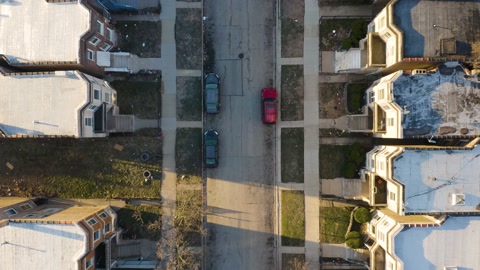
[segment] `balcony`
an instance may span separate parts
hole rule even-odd
[[[374,199],[372,203],[374,205],[383,204],[387,204],[387,182],[382,178],[378,176],[375,176],[373,186],[374,186],[373,191],[373,197]]]
[[[377,105],[375,107],[375,129],[374,131],[378,133],[386,133],[386,113],[381,106]]]

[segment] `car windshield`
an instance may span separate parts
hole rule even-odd
[[[271,103],[267,103],[266,106],[266,108],[270,109],[274,109],[275,108],[275,104]]]

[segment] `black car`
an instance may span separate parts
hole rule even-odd
[[[204,158],[205,166],[209,168],[217,168],[218,166],[218,153],[219,139],[219,135],[217,131],[213,129],[210,129],[204,133]]]
[[[206,113],[210,113],[215,114],[220,112],[220,81],[219,76],[215,73],[209,73],[205,76],[204,80],[205,86],[205,107]]]

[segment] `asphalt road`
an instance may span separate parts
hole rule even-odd
[[[206,30],[212,33],[216,55],[215,71],[220,75],[222,84],[221,101],[222,105],[220,114],[207,116],[205,128],[216,128],[220,135],[220,163],[218,169],[207,169],[207,227],[209,234],[207,240],[206,269],[274,269],[273,243],[274,195],[274,126],[264,126],[261,121],[260,92],[262,88],[271,87],[273,80],[273,60],[274,0],[205,0]]]

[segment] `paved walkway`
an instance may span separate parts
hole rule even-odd
[[[176,174],[175,153],[176,131],[177,126],[176,117],[176,55],[175,34],[176,0],[161,0],[162,14],[161,18],[162,22],[161,45],[162,59],[161,63],[162,77],[164,88],[162,99],[162,118],[161,125],[163,136],[163,167],[164,177],[162,185],[161,195],[163,203],[162,212],[162,235],[170,237],[176,237],[173,220],[176,200]],[[174,247],[167,244],[172,241],[161,241],[161,249],[164,256],[161,259],[161,269],[169,269],[169,255],[175,252]]]

